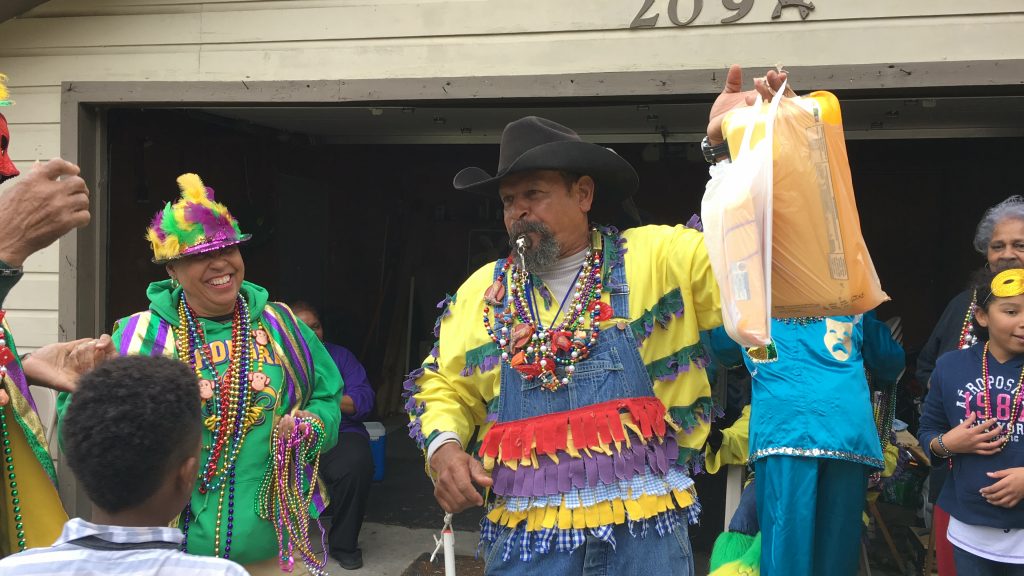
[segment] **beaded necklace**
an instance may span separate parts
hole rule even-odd
[[[7,477],[17,537],[18,551],[24,551],[27,545],[23,519],[21,512],[20,500],[15,465],[6,415],[7,407],[10,403],[10,397],[6,391],[7,371],[7,365],[16,359],[8,344],[6,330],[0,328],[0,436],[2,440]],[[6,314],[4,310],[0,310],[0,322],[1,324]]]
[[[958,349],[965,349],[970,347],[977,343],[977,337],[974,333],[974,326],[973,321],[977,305],[976,302],[976,291],[974,291],[965,316],[958,344]]]
[[[602,286],[602,251],[592,246],[570,290],[566,295],[550,326],[545,328],[541,321],[534,294],[533,274],[514,263],[515,254],[510,255],[496,280],[484,294],[483,324],[488,335],[501,351],[501,359],[529,380],[540,378],[543,387],[551,392],[570,383],[578,362],[588,357],[590,348],[597,344],[600,329],[599,322],[610,318],[613,313],[610,306],[600,301]],[[509,309],[499,311],[504,297],[506,278],[509,286]],[[585,316],[590,316],[589,335],[585,328]],[[491,318],[491,307],[496,307],[493,325]],[[558,317],[564,307],[565,312],[560,323]],[[566,299],[572,296],[566,309]]]
[[[1021,374],[1019,375],[1016,388],[1012,396],[1009,418],[1004,433],[998,436],[1003,440],[1002,447],[1008,442],[1011,428],[1016,423],[1019,416],[1022,385],[1022,381],[1024,381],[1024,366],[1022,366]],[[983,382],[985,387],[984,396],[984,420],[992,419],[991,386],[989,378],[988,362],[989,348],[989,344],[987,341],[983,351],[982,372]]]
[[[825,319],[823,316],[813,316],[809,317],[779,318],[782,323],[789,325],[808,326],[820,322]]]
[[[236,462],[253,421],[251,416],[257,381],[263,384],[262,364],[254,347],[254,331],[250,331],[250,317],[248,305],[242,296],[238,294],[233,315],[231,345],[228,351],[229,363],[223,375],[218,372],[202,325],[182,291],[178,305],[179,321],[175,331],[179,358],[189,363],[199,379],[201,392],[205,384],[212,388],[212,394],[200,394],[207,410],[213,414],[206,422],[214,436],[206,461],[201,469],[198,488],[200,495],[219,490],[214,548],[216,556],[221,554],[221,528],[225,499],[227,500],[227,523],[222,557],[230,558],[233,530]],[[191,519],[191,507],[189,503],[183,514],[183,534],[182,550],[187,551],[188,526]],[[203,368],[213,375],[213,382],[204,379]]]
[[[882,452],[884,453],[889,445],[890,441],[890,436],[895,418],[895,406],[896,408],[895,396],[898,382],[892,382],[887,389],[875,392],[875,396],[876,402],[873,403],[873,408],[874,418]],[[866,375],[869,383],[869,389],[873,378],[869,372],[865,370]]]
[[[317,519],[324,555],[319,559],[312,548],[309,529],[311,520],[309,512],[317,485],[320,451],[325,437],[323,424],[319,420],[310,418],[296,418],[290,435],[286,437],[280,436],[276,426],[272,433],[271,463],[261,483],[256,509],[256,515],[273,523],[279,547],[278,559],[280,568],[286,572],[293,572],[296,550],[301,553],[303,561],[310,572],[316,576],[326,576],[326,537],[321,521]]]

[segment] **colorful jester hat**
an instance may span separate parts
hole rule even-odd
[[[182,174],[177,180],[181,193],[181,198],[173,204],[167,203],[163,209],[155,214],[146,235],[153,249],[155,263],[162,263],[213,251],[247,242],[252,235],[241,233],[238,224],[225,206],[214,201],[214,189],[205,186],[197,174]]]
[[[19,175],[19,171],[15,166],[9,156],[8,151],[10,140],[10,134],[7,121],[3,114],[0,114],[0,182]],[[4,107],[12,105],[13,101],[9,100],[9,95],[5,83],[7,78],[4,74],[0,73],[0,107]]]

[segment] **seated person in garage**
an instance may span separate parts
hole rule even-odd
[[[375,395],[364,368],[354,354],[345,347],[324,341],[324,330],[318,311],[307,302],[298,301],[290,305],[296,316],[308,325],[322,342],[341,373],[345,388],[340,405],[341,417],[338,445],[321,456],[320,475],[329,488],[331,503],[328,509],[332,520],[328,537],[330,554],[344,569],[355,570],[363,566],[361,550],[358,545],[358,539],[367,505],[374,469],[368,434],[363,422],[373,410]]]

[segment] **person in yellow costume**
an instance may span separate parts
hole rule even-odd
[[[0,410],[0,436],[2,440],[4,473],[0,509],[0,557],[33,547],[50,545],[60,534],[67,517],[57,493],[55,472],[43,428],[28,384],[64,389],[74,385],[78,375],[113,351],[109,338],[98,340],[86,339],[46,346],[23,364],[19,357],[7,316],[2,306],[9,292],[23,275],[22,264],[28,256],[46,247],[62,235],[90,222],[88,190],[75,165],[56,159],[34,167],[30,172],[11,182],[20,173],[8,155],[10,135],[6,118],[0,113],[0,234]],[[4,82],[6,77],[0,74],[0,106],[11,105]]]
[[[0,396],[0,433],[3,439],[4,477],[3,503],[0,512],[0,557],[24,550],[29,547],[49,545],[60,533],[63,522],[67,519],[56,491],[56,475],[47,448],[46,438],[22,369],[8,324],[4,318],[0,343],[0,354],[6,362],[0,368],[3,380]]]

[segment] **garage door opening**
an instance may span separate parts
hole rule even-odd
[[[246,279],[266,287],[276,301],[305,300],[320,308],[328,339],[351,349],[362,361],[377,392],[377,412],[380,417],[401,412],[401,383],[410,366],[418,365],[432,345],[437,302],[454,291],[473,269],[500,256],[507,248],[497,199],[456,192],[450,182],[457,170],[472,165],[494,170],[501,127],[511,120],[533,112],[577,128],[585,139],[612,147],[639,171],[641,186],[635,200],[645,224],[679,224],[698,212],[708,170],[698,147],[708,103],[677,104],[632,103],[609,106],[566,102],[542,108],[316,107],[286,108],[119,108],[107,110],[107,169],[109,184],[105,325],[147,306],[145,285],[167,276],[162,267],[153,264],[143,234],[151,216],[177,195],[175,177],[184,172],[197,172],[254,238],[244,250]],[[970,108],[971,122],[949,129],[959,116],[949,115],[939,127],[931,115],[904,131],[883,132],[871,118],[900,103],[911,121],[922,105],[895,101],[847,106],[848,147],[863,231],[885,289],[893,299],[878,310],[881,319],[902,316],[908,356],[912,361],[950,297],[960,290],[983,259],[970,248],[975,224],[985,208],[1020,190],[1014,166],[1024,151],[1024,138],[987,131],[983,101]],[[700,480],[705,519],[692,533],[695,546],[707,549],[722,527],[721,481]],[[602,217],[622,226],[628,221],[619,213]],[[425,515],[426,526],[436,524],[436,516]]]

